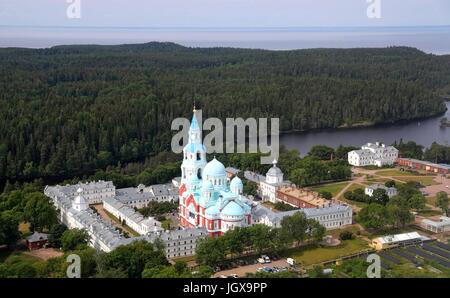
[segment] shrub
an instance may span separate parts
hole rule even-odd
[[[344,231],[340,233],[339,238],[341,240],[350,240],[354,238],[354,234],[352,232],[348,231]]]

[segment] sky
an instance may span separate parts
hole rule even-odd
[[[7,26],[60,26],[113,27],[170,27],[183,28],[202,27],[206,28],[257,27],[331,27],[340,26],[344,27],[363,26],[429,26],[450,25],[450,0],[444,0],[0,0],[0,25]],[[81,18],[67,18],[67,9],[71,1],[80,1],[81,7]],[[381,1],[381,18],[368,18],[366,9],[371,5],[370,1]]]

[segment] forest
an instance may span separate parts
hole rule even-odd
[[[150,156],[170,150],[171,122],[176,117],[191,117],[193,102],[204,111],[204,117],[244,117],[279,117],[282,131],[343,127],[391,122],[431,116],[445,111],[442,95],[450,93],[450,56],[428,55],[414,48],[396,47],[380,49],[320,49],[281,51],[223,48],[188,48],[176,44],[151,42],[146,44],[107,46],[60,46],[44,49],[1,48],[0,56],[0,185],[7,180],[64,179],[93,174],[110,166],[143,161]]]

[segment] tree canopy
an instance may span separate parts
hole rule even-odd
[[[150,155],[170,150],[171,122],[175,117],[190,117],[194,100],[204,110],[205,116],[223,119],[227,117],[279,117],[282,131],[345,127],[366,124],[382,123],[435,115],[446,110],[440,92],[449,85],[450,61],[448,56],[428,55],[416,49],[403,47],[354,49],[316,49],[281,51],[223,48],[189,48],[169,43],[149,43],[134,45],[102,46],[60,46],[44,49],[30,49],[8,48],[0,49],[0,140],[0,180],[33,179],[37,177],[57,177],[68,178],[92,173],[110,166],[143,160]],[[143,176],[143,181],[153,181]]]

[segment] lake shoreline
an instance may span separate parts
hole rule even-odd
[[[348,126],[343,126],[332,128],[315,128],[304,130],[297,129],[285,130],[280,130],[280,135],[301,134],[313,133],[320,132],[327,132],[351,130],[355,130],[369,128],[382,127],[394,125],[399,124],[408,124],[422,121],[440,117],[447,113],[448,109],[444,111],[430,116],[411,119],[402,119],[394,121],[388,122],[379,123],[363,124],[359,124]],[[447,99],[446,102],[450,102],[450,99]]]

